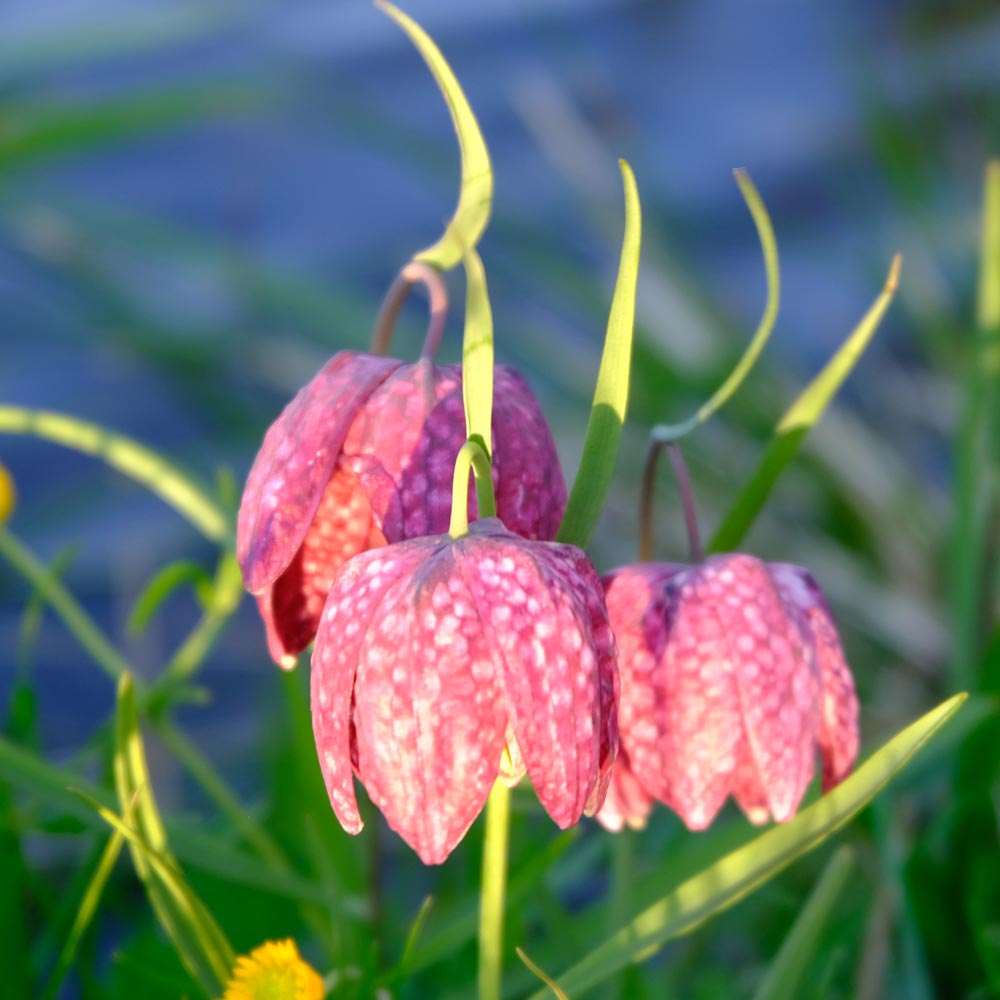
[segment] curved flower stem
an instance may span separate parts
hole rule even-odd
[[[510,791],[502,782],[496,781],[486,804],[486,824],[483,856],[479,928],[479,965],[478,974],[479,1000],[500,1000],[503,959],[503,930],[508,858]]]
[[[218,503],[209,496],[185,473],[155,452],[124,436],[116,434],[100,426],[60,413],[13,406],[0,406],[0,433],[31,434],[80,452],[103,459],[106,463],[150,490],[186,518],[212,542],[224,543],[230,534],[230,518]]]
[[[651,438],[645,462],[640,499],[639,556],[641,562],[653,561],[653,536],[652,511],[657,461],[662,450],[667,449],[677,481],[682,502],[689,543],[690,559],[692,563],[701,562],[704,556],[689,474],[679,446],[676,442],[663,440],[654,434]]]
[[[496,516],[496,507],[491,476],[491,465],[486,453],[478,442],[470,439],[461,448],[456,459],[453,482],[452,506],[449,533],[453,539],[468,533],[468,480],[470,469],[474,472],[476,485],[478,516],[484,518]]]
[[[442,337],[448,308],[448,297],[446,288],[440,274],[435,268],[418,261],[411,261],[401,271],[388,290],[377,318],[371,341],[371,353],[382,356],[387,355],[398,314],[411,288],[418,282],[423,283],[427,290],[429,298],[430,322],[421,353],[422,357],[434,357]]]

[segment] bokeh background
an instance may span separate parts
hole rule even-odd
[[[893,252],[905,256],[899,296],[874,343],[788,473],[746,543],[754,555],[809,565],[829,595],[862,691],[865,745],[874,746],[957,686],[949,619],[954,462],[973,327],[983,168],[1000,146],[1000,9],[983,1],[724,4],[718,0],[562,0],[550,3],[411,1],[405,7],[437,40],[467,92],[491,148],[496,178],[495,216],[481,247],[493,297],[498,359],[523,370],[548,411],[568,479],[578,463],[620,244],[622,212],[617,156],[632,162],[643,200],[644,235],[633,402],[615,484],[591,552],[600,570],[635,557],[638,483],[647,428],[686,417],[722,379],[754,330],[765,296],[758,240],[730,172],[746,166],[768,205],[778,237],[783,281],[781,316],[767,353],[735,400],[686,444],[706,533],[756,465],[773,422],[852,328],[882,285]],[[361,0],[160,4],[94,0],[8,0],[0,8],[0,402],[69,412],[139,439],[236,497],[264,430],[294,391],[337,349],[365,347],[381,296],[409,255],[435,238],[456,200],[458,155],[446,110],[425,66],[395,25]],[[185,557],[212,569],[217,554],[168,508],[101,464],[33,439],[3,436],[0,451],[21,496],[10,528],[61,576],[141,670],[153,676],[198,614],[190,592],[178,590],[140,635],[125,628],[136,596],[165,563]],[[24,616],[30,589],[6,564],[0,570],[0,716],[19,677],[31,676],[38,700],[37,739],[50,760],[73,761],[114,706],[114,692],[55,619]],[[918,848],[926,812],[947,792],[950,771],[926,767],[904,781],[882,820],[895,855],[869,859],[872,889],[856,920],[857,949],[843,960],[863,996],[889,996],[912,961],[930,985],[945,982],[921,908],[886,874]],[[251,804],[266,794],[274,683],[252,603],[246,600],[199,675],[211,703],[182,711],[184,728]],[[153,759],[157,791],[165,809],[197,813],[203,804],[166,753]],[[686,555],[675,487],[663,473],[656,522],[661,558]],[[33,838],[30,849],[55,882],[77,863],[78,845],[58,832]],[[395,352],[413,358],[425,325],[422,295],[415,292],[397,328]],[[454,306],[440,357],[459,358],[462,281],[449,277]],[[743,912],[724,953],[732,976],[749,956]],[[775,905],[790,920],[798,898],[789,888]],[[109,927],[95,953],[106,954],[124,933]],[[859,943],[882,933],[882,950],[869,958]]]

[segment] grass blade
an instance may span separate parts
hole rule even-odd
[[[825,927],[829,923],[833,909],[845,887],[854,864],[854,855],[850,848],[842,847],[835,852],[782,945],[779,952],[754,996],[754,1000],[792,1000],[805,994],[802,981],[810,962],[822,940]]]
[[[49,441],[100,459],[157,495],[188,520],[211,541],[222,543],[231,532],[229,515],[185,473],[158,454],[128,438],[91,423],[61,413],[10,406],[0,406],[0,433],[31,434]]]
[[[820,844],[861,810],[960,707],[966,697],[963,693],[949,699],[907,727],[877,751],[854,774],[787,824],[776,826],[693,877],[647,909],[558,978],[561,987],[571,993],[577,994],[599,983],[640,956],[648,955],[670,940],[687,933],[721,911],[728,908],[804,854]],[[545,989],[532,994],[531,1000],[546,1000]]]
[[[566,510],[557,535],[558,541],[569,542],[582,547],[586,545],[597,523],[614,471],[628,403],[636,295],[641,241],[641,206],[633,173],[626,161],[620,160],[625,196],[625,229],[617,279],[611,307],[601,362],[580,465],[571,490]]]
[[[730,551],[738,546],[762,508],[778,478],[796,453],[805,434],[820,418],[833,397],[856,364],[876,331],[894,296],[897,287],[901,258],[898,254],[892,262],[884,288],[862,320],[823,369],[801,393],[782,417],[758,467],[739,495],[708,546],[710,552]]]

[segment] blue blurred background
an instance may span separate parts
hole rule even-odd
[[[765,296],[759,246],[730,171],[746,166],[770,208],[780,246],[784,300],[774,341],[740,396],[687,446],[707,531],[755,465],[774,420],[858,320],[882,284],[892,253],[905,255],[901,294],[875,342],[747,541],[757,555],[809,564],[830,594],[865,696],[865,740],[872,744],[932,702],[948,651],[941,583],[952,479],[947,444],[959,420],[955,375],[970,346],[983,164],[1000,146],[1000,13],[992,3],[854,2],[830,4],[591,0],[531,3],[412,0],[405,7],[439,42],[475,108],[495,159],[495,215],[481,248],[491,282],[499,360],[522,367],[551,418],[568,479],[578,461],[620,245],[622,214],[617,156],[633,163],[646,212],[633,407],[614,489],[591,551],[601,570],[635,556],[636,490],[646,428],[686,417],[722,379],[754,328]],[[410,254],[435,239],[455,202],[459,160],[447,113],[427,69],[396,27],[366,2],[125,3],[96,0],[9,0],[0,7],[0,401],[66,411],[129,435],[167,454],[208,481],[233,476],[237,494],[264,430],[295,390],[337,349],[365,346],[381,296]],[[191,595],[179,591],[140,636],[124,629],[135,598],[165,562],[185,556],[212,568],[216,555],[168,508],[101,464],[34,439],[0,437],[0,458],[14,473],[21,500],[10,527],[44,560],[61,559],[66,582],[141,668],[153,676],[197,615]],[[43,744],[57,761],[76,750],[113,705],[113,691],[54,618],[38,633],[24,626],[25,581],[0,569],[0,708],[18,666],[37,671]],[[192,734],[250,796],[271,668],[251,602],[245,602],[200,676],[213,705],[184,715]],[[662,477],[657,521],[661,556],[683,559],[682,525],[671,482]],[[397,329],[396,352],[415,356],[425,319],[418,292]],[[442,359],[458,359],[462,286],[457,277]],[[156,778],[167,803],[175,793],[168,772]]]

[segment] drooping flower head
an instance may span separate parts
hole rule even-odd
[[[678,479],[691,548],[692,565],[646,562],[615,570],[603,579],[609,616],[618,643],[621,692],[619,718],[622,752],[616,762],[607,804],[597,818],[610,830],[644,825],[654,799],[673,808],[691,829],[707,828],[730,793],[753,823],[792,818],[813,775],[817,753],[822,757],[824,790],[847,776],[858,751],[858,706],[853,683],[829,609],[816,583],[806,570],[789,564],[766,563],[742,553],[703,557],[690,482],[677,444],[654,435],[648,452],[640,510],[640,555],[648,561],[652,551],[652,496],[656,458],[667,449]]]
[[[615,782],[636,781],[648,795],[675,809],[691,829],[706,828],[730,793],[753,823],[792,818],[813,776],[817,752],[823,760],[824,788],[832,787],[849,773],[858,749],[857,702],[853,683],[828,608],[813,579],[804,569],[786,564],[767,564],[745,554],[713,556],[696,565],[644,564],[621,568],[604,578],[609,616],[618,641],[621,691],[619,721],[624,757]],[[623,822],[641,823],[643,802],[608,814],[606,825],[619,828]]]
[[[513,785],[527,772],[543,806],[560,827],[566,828],[601,807],[617,745],[614,643],[597,574],[584,552],[570,545],[523,539],[492,517],[473,523],[466,534],[418,538],[356,556],[339,570],[323,611],[312,659],[312,715],[319,758],[333,808],[346,831],[356,834],[362,827],[353,785],[355,774],[390,824],[427,864],[441,863],[460,841],[483,807],[497,777]]]
[[[416,364],[352,351],[337,353],[288,405],[268,431],[248,478],[238,518],[237,553],[248,589],[257,596],[273,659],[289,667],[314,637],[325,598],[339,565],[356,553],[409,538],[447,531],[450,508],[452,468],[466,437],[460,365],[434,365],[428,349]],[[512,531],[529,538],[553,538],[565,507],[566,489],[551,433],[534,395],[516,370],[496,367],[493,418],[493,476],[498,514]]]

